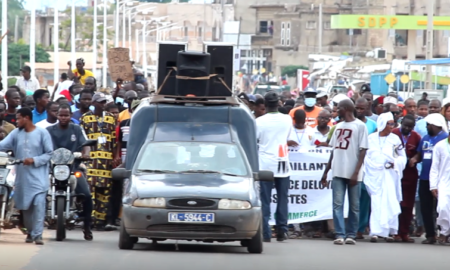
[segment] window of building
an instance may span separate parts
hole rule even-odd
[[[306,29],[316,29],[316,21],[307,21],[306,25]]]
[[[283,22],[281,22],[281,26],[280,37],[281,41],[280,39],[280,44],[283,46],[285,46],[285,39],[286,41],[285,35],[286,31],[285,27],[285,23]]]
[[[269,23],[268,21],[260,21],[259,24],[259,33],[268,33]]]
[[[395,43],[393,43],[397,46],[404,46],[408,45],[408,30],[396,30],[395,35]]]
[[[242,57],[246,57],[247,53],[247,50],[241,50],[240,53],[241,58]]]
[[[199,38],[203,37],[202,36],[202,27],[198,27],[197,33]]]
[[[272,55],[272,49],[263,49],[263,57],[271,57]]]
[[[443,30],[443,37],[445,38],[449,38],[450,36],[450,31],[448,30]]]
[[[188,27],[184,27],[184,37],[188,37],[189,35],[189,31]]]
[[[330,21],[327,21],[323,22],[323,29],[328,30],[332,29],[331,28],[331,22]]]
[[[290,46],[291,44],[291,24],[290,22],[286,22],[285,24],[286,28],[285,34],[286,42],[286,46]]]
[[[362,35],[362,29],[347,29],[346,32],[347,35]]]

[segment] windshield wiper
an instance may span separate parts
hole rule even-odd
[[[187,170],[183,171],[179,171],[179,173],[207,173],[222,174],[222,173],[218,171],[206,170]]]
[[[156,170],[142,169],[138,169],[137,172],[155,173],[175,173],[175,171],[167,170]]]

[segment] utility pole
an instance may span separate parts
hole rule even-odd
[[[225,22],[225,1],[227,0],[222,0],[221,3],[222,19],[222,31],[221,40],[223,43],[224,39],[224,32],[225,28],[224,30]]]
[[[15,17],[15,24],[14,39],[14,43],[17,43],[18,39],[18,20],[19,18],[17,14]]]
[[[432,59],[433,55],[433,26],[434,4],[435,0],[429,0],[427,6],[427,18],[428,24],[427,22],[426,43],[426,59],[428,60]],[[430,65],[426,65],[426,78],[425,89],[432,89],[432,66]]]
[[[318,53],[321,54],[322,52],[322,41],[323,27],[322,8],[322,4],[319,4],[319,22],[318,29],[319,27],[318,38]]]

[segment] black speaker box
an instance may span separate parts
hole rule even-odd
[[[176,74],[180,77],[188,77],[193,79],[188,79],[178,78],[176,82],[176,94],[180,96],[192,95],[199,96],[208,96],[210,79],[200,79],[202,78],[209,77],[209,74],[211,58],[210,54],[205,52],[185,51],[179,51],[177,59],[177,67],[178,73]]]
[[[233,46],[225,45],[207,45],[206,51],[211,54],[211,65],[210,74],[218,74],[210,79],[209,92],[209,96],[231,96],[232,94],[223,84],[218,78],[222,79],[231,90],[233,86],[233,56],[234,58]]]
[[[157,90],[162,85],[167,75],[173,67],[177,67],[177,56],[179,51],[184,51],[186,48],[186,44],[159,44],[158,67]],[[177,73],[174,69],[171,74],[166,81],[159,94],[166,95],[176,95],[176,75]]]

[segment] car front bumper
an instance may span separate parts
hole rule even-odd
[[[261,207],[257,207],[247,210],[183,210],[133,207],[134,206],[124,205],[123,210],[122,219],[127,233],[133,237],[140,237],[160,239],[199,240],[221,240],[228,241],[250,239],[256,234],[260,226],[262,219]],[[178,223],[168,222],[169,212],[215,213],[215,219],[214,223]]]

